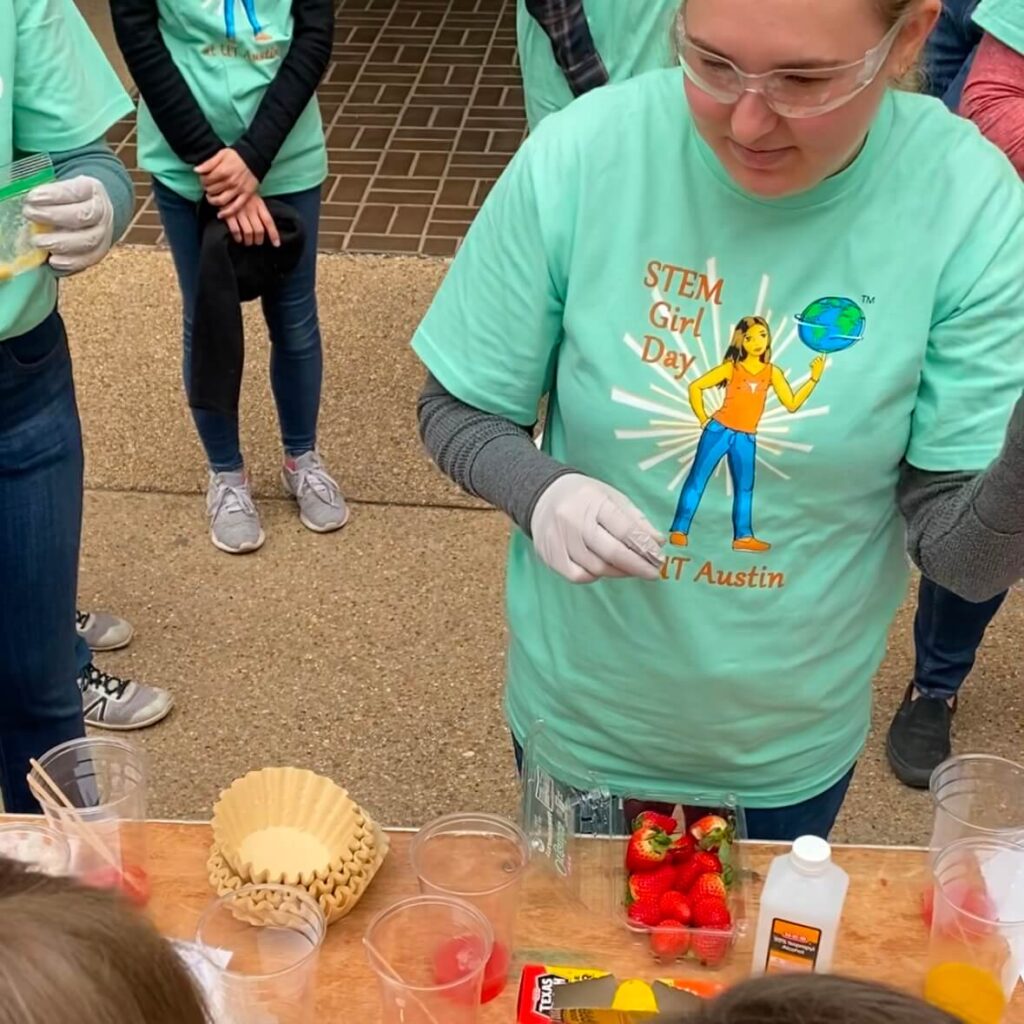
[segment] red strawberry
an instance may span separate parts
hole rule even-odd
[[[673,817],[652,811],[642,811],[633,822],[633,832],[639,831],[643,829],[659,829],[670,836],[677,830],[677,821]]]
[[[628,906],[627,915],[631,923],[647,927],[655,927],[662,919],[659,903],[657,899],[647,899],[633,902]]]
[[[690,945],[690,933],[681,922],[673,920],[662,920],[651,934],[650,939],[651,949],[655,956],[667,959],[675,959],[685,955]]]
[[[670,920],[679,922],[684,925],[689,925],[692,913],[689,900],[682,893],[675,891],[670,891],[662,895],[659,905],[664,918]]]
[[[702,850],[698,850],[693,857],[693,861],[701,865],[701,873],[722,874],[723,870],[722,862],[716,854]]]
[[[633,874],[629,877],[628,884],[629,896],[632,901],[647,900],[659,901],[662,895],[673,888],[676,872],[673,866],[665,864],[653,871]]]
[[[720,847],[723,842],[731,842],[733,837],[733,830],[725,819],[717,815],[707,815],[694,824],[690,829],[690,833],[697,841],[701,849],[715,851]]]
[[[695,861],[695,859],[691,859],[677,867],[675,881],[673,888],[684,893],[688,893],[690,889],[696,881],[704,872],[700,864]]]
[[[673,842],[669,849],[669,859],[675,863],[680,864],[690,859],[696,848],[696,841],[690,835],[682,835],[673,840]]]
[[[731,915],[725,901],[717,897],[705,897],[691,899],[692,915],[692,921],[698,927],[725,931],[732,927]]]
[[[727,890],[722,875],[714,873],[706,873],[699,876],[697,880],[691,887],[687,894],[692,902],[699,899],[708,898],[718,899],[724,902],[727,897]]]
[[[631,873],[650,871],[660,866],[666,859],[671,842],[670,837],[661,830],[645,828],[634,833],[628,843],[625,862],[627,870]]]
[[[690,934],[691,942],[691,950],[704,966],[711,967],[719,966],[727,956],[731,943],[731,937],[712,932],[695,931]]]

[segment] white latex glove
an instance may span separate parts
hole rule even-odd
[[[24,217],[44,228],[43,232],[34,236],[32,243],[50,253],[49,264],[59,275],[77,273],[99,262],[111,248],[113,241],[113,206],[104,186],[93,177],[78,176],[70,179],[41,185],[29,192],[24,208]]]
[[[539,498],[533,512],[530,525],[535,549],[544,563],[571,582],[588,583],[603,577],[637,577],[653,581],[660,576],[660,568],[640,552],[647,552],[651,559],[660,559],[665,539],[624,495],[606,484],[581,474],[568,474],[555,480]]]

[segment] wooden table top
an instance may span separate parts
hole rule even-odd
[[[922,991],[928,936],[920,911],[920,898],[927,874],[926,851],[901,848],[835,847],[834,860],[851,875],[834,965],[838,972],[879,980],[918,994]],[[702,975],[699,966],[682,965],[675,972],[659,968],[644,946],[613,920],[591,919],[543,872],[530,875],[523,892],[516,952],[519,963],[527,962],[596,967],[611,971],[621,979]],[[392,832],[389,858],[355,911],[329,929],[320,960],[316,1020],[370,1023],[380,1020],[375,978],[365,959],[361,938],[372,915],[401,898],[416,894],[416,881],[409,863],[410,832]],[[205,867],[212,833],[206,824],[152,823],[147,845],[153,893],[150,910],[159,928],[170,937],[192,940],[198,917],[213,897]],[[724,980],[736,979],[749,973],[756,908],[756,893],[749,911],[750,929],[735,951],[732,964],[716,974]],[[515,1017],[517,972],[505,993],[484,1010],[485,1024],[511,1024]],[[760,877],[779,848],[745,843],[746,865]],[[1024,1024],[1024,998],[1017,992],[1005,1021]]]

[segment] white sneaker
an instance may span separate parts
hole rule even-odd
[[[328,473],[319,454],[313,450],[297,458],[287,457],[282,472],[282,481],[287,493],[294,497],[298,505],[301,523],[313,532],[328,533],[342,528],[348,522],[349,510],[338,484]]]
[[[265,543],[265,536],[251,493],[249,479],[244,470],[210,474],[206,502],[207,513],[210,523],[210,534],[212,542],[217,548],[228,553],[239,554],[257,550]]]
[[[174,704],[173,698],[167,691],[108,674],[90,663],[78,678],[78,684],[82,695],[85,720],[89,725],[108,730],[127,731],[148,727],[160,721],[168,715]]]
[[[85,612],[78,610],[76,614],[76,631],[92,651],[114,651],[125,647],[131,642],[134,632],[133,628],[129,622],[108,612]]]

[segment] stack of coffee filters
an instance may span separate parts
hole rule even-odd
[[[331,780],[304,769],[285,767],[250,772],[223,791],[214,807],[213,828],[214,840],[208,864],[211,883],[221,897],[251,883],[270,883],[302,888],[317,900],[329,924],[344,917],[354,908],[381,866],[388,850],[387,837],[345,790]],[[255,915],[265,908],[253,906]]]

